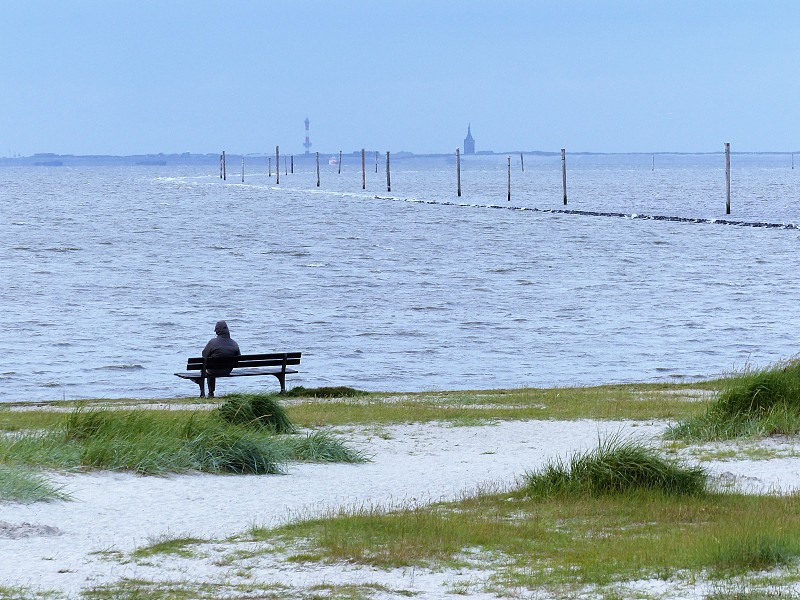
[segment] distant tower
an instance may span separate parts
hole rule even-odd
[[[305,154],[308,155],[310,154],[310,148],[312,144],[309,140],[309,120],[306,116],[305,122],[304,120],[305,126],[305,130],[306,134],[305,137],[305,141],[303,145],[305,149]]]
[[[468,132],[466,137],[464,140],[464,154],[475,154],[475,141],[472,136],[471,131],[471,123],[468,127]]]

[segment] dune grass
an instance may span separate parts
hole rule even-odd
[[[69,496],[57,487],[49,483],[44,475],[24,468],[0,465],[0,502],[31,503],[35,502],[68,499]]]
[[[277,544],[296,562],[343,562],[380,568],[425,567],[436,569],[469,567],[490,572],[486,589],[502,595],[513,589],[561,589],[571,587],[612,585],[637,579],[690,579],[701,576],[719,580],[796,563],[800,557],[800,496],[750,496],[709,491],[705,472],[660,458],[654,450],[631,441],[615,439],[600,443],[597,450],[578,455],[567,463],[556,461],[527,476],[517,487],[501,493],[479,493],[454,502],[392,510],[366,506],[272,529],[253,527],[242,542],[266,541],[271,553]]]
[[[247,394],[240,393],[227,395],[222,404],[215,409],[218,416],[227,423],[236,424],[259,430],[267,430],[271,432],[284,434],[295,433],[296,429],[289,419],[284,408],[280,404],[276,396],[272,394]]]
[[[268,427],[253,427],[252,423],[234,424],[226,422],[215,411],[98,410],[80,409],[61,415],[60,423],[48,429],[25,432],[0,438],[0,464],[32,465],[60,469],[85,468],[123,470],[149,475],[193,471],[244,474],[276,474],[285,472],[285,464],[290,461],[324,461],[363,462],[365,457],[330,435],[291,436],[277,435]]]
[[[571,584],[603,584],[639,578],[681,577],[684,572],[722,578],[783,565],[800,558],[800,517],[797,498],[772,496],[764,497],[719,494],[678,496],[651,491],[615,495],[537,498],[518,492],[479,496],[447,504],[387,512],[372,507],[268,530],[253,528],[250,539],[278,541],[294,545],[294,561],[340,561],[383,568],[410,567],[462,567],[479,562],[495,573],[494,582],[512,587],[523,582],[525,587]],[[746,522],[762,523],[760,538],[742,531]]]
[[[284,392],[283,396],[298,398],[339,398],[369,396],[368,392],[363,391],[346,386],[327,386],[311,388],[306,388],[302,386],[296,386]]]
[[[660,492],[669,495],[701,495],[707,492],[708,474],[700,467],[684,465],[676,461],[663,458],[655,449],[634,440],[613,436],[599,442],[596,449],[575,454],[567,461],[558,459],[526,475],[524,489],[526,493],[539,497],[614,494],[644,490]]]
[[[800,432],[800,360],[794,359],[762,369],[746,369],[723,380],[718,396],[702,413],[686,419],[669,429],[667,438],[691,441],[712,441],[742,438],[763,437],[776,434],[795,434]]]
[[[148,545],[137,547],[130,555],[135,559],[147,558],[159,555],[172,555],[187,558],[195,555],[193,547],[204,543],[206,540],[190,536],[166,536],[151,541]]]

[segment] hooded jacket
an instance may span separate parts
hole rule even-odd
[[[202,352],[202,356],[210,358],[217,357],[224,357],[239,356],[241,353],[238,344],[230,336],[229,330],[226,322],[223,320],[217,322],[215,326],[216,337],[211,339],[206,345]],[[230,369],[222,371],[216,374],[230,374]],[[214,374],[210,369],[209,373]]]

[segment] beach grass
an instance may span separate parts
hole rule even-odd
[[[274,394],[249,394],[239,393],[226,396],[223,402],[215,409],[218,416],[225,422],[259,430],[267,430],[273,433],[287,434],[296,432],[296,428],[291,422],[284,408]]]
[[[489,420],[522,420],[543,419],[566,420],[585,419],[608,420],[673,420],[686,419],[701,413],[710,397],[720,384],[716,381],[693,384],[629,384],[568,388],[527,388],[508,390],[491,390],[407,393],[375,393],[349,398],[319,399],[309,398],[288,407],[292,420],[301,426],[350,425],[443,422],[480,424]]]
[[[724,379],[718,394],[701,413],[683,420],[669,429],[666,435],[669,439],[678,439],[697,442],[727,440],[737,438],[758,438],[779,434],[792,435],[800,432],[800,359],[792,359],[761,369],[747,368]]]
[[[159,555],[172,555],[185,558],[196,556],[192,548],[206,542],[203,539],[190,536],[164,536],[152,541],[148,545],[137,547],[130,555],[135,559],[148,558]]]
[[[295,549],[291,559],[297,562],[322,561],[364,565],[379,568],[452,568],[477,567],[490,571],[495,585],[505,589],[521,586],[531,589],[565,585],[603,585],[637,579],[699,577],[726,578],[796,563],[800,555],[800,503],[792,496],[753,496],[718,493],[676,496],[648,490],[617,495],[537,498],[520,491],[481,495],[450,503],[388,511],[377,508],[364,508],[288,525],[274,530],[254,528],[249,532],[250,540],[271,540]],[[742,526],[747,522],[760,524],[759,538]]]
[[[61,415],[61,421],[48,429],[19,432],[11,436],[0,437],[0,464],[36,466],[59,469],[83,468],[121,470],[150,475],[193,471],[242,474],[277,474],[285,472],[285,464],[290,461],[313,461],[319,458],[324,461],[364,462],[364,456],[330,435],[288,436],[275,434],[269,429],[257,430],[245,425],[227,423],[212,411],[178,411],[87,409],[81,408]]]
[[[310,388],[306,388],[302,386],[296,386],[281,394],[283,396],[297,398],[341,398],[367,396],[370,393],[347,386],[326,386]]]
[[[0,465],[0,502],[30,503],[34,502],[69,499],[69,496],[62,489],[49,483],[46,477],[42,474],[23,467],[12,467],[5,465]]]
[[[719,380],[687,384],[618,384],[589,387],[537,388],[414,392],[416,393],[362,392],[348,388],[293,388],[285,395],[263,394],[279,400],[293,424],[298,427],[321,427],[349,425],[443,422],[482,424],[488,421],[545,419],[564,420],[586,419],[609,420],[685,420],[703,413],[710,399],[723,384]],[[62,417],[52,409],[65,410],[103,408],[125,410],[153,404],[153,399],[129,399],[111,400],[98,399],[52,403],[40,407],[22,404],[0,407],[0,431],[16,431],[53,428]],[[157,401],[176,413],[199,411],[197,397]],[[232,394],[221,399],[223,403],[238,396]],[[325,395],[335,389],[339,395]]]
[[[24,600],[63,599],[64,595],[55,590],[34,589],[18,586],[8,586],[0,585],[0,600]]]
[[[597,450],[576,454],[570,461],[552,461],[507,490],[478,492],[451,502],[395,508],[368,506],[338,510],[323,517],[290,523],[277,528],[252,527],[240,540],[249,544],[248,560],[259,554],[251,548],[254,542],[266,542],[265,553],[283,552],[291,562],[361,565],[368,568],[470,569],[485,573],[480,589],[505,596],[513,590],[546,590],[555,595],[609,587],[611,593],[626,582],[645,579],[691,581],[700,577],[719,582],[763,572],[780,581],[774,569],[786,567],[785,577],[791,579],[793,566],[800,562],[800,495],[755,496],[711,490],[704,470],[661,458],[653,448],[614,437],[599,442]]]
[[[598,442],[598,446],[594,449],[575,454],[567,460],[557,459],[525,476],[524,489],[527,494],[539,497],[573,497],[583,495],[594,495],[615,494],[645,490],[656,491],[668,495],[701,495],[707,493],[708,475],[703,468],[684,464],[661,456],[656,449],[635,440],[612,436]]]

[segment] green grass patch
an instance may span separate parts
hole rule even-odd
[[[63,594],[55,591],[39,590],[32,590],[27,588],[15,586],[13,587],[0,585],[0,600],[35,600],[51,598],[64,598]]]
[[[507,591],[518,587],[552,589],[562,586],[609,585],[642,578],[689,579],[706,575],[722,579],[797,562],[797,541],[800,537],[800,505],[796,497],[752,496],[713,493],[705,495],[668,495],[654,491],[597,496],[532,497],[521,490],[505,494],[483,495],[451,503],[386,512],[376,508],[367,508],[267,530],[253,529],[250,538],[294,548],[293,560],[355,563],[380,568],[410,567],[451,568],[473,567],[489,571],[492,584]],[[753,538],[742,527],[743,522],[761,523],[761,538]]]
[[[293,460],[311,461],[323,456],[325,461],[340,460],[363,463],[364,458],[332,436],[306,436],[295,441],[286,441],[294,436],[274,435],[270,429],[227,423],[212,411],[106,410],[79,409],[61,416],[61,422],[49,429],[0,437],[0,464],[32,465],[61,469],[84,467],[99,469],[126,470],[144,474],[159,474],[192,471],[219,473],[275,474],[284,472],[285,464]]]
[[[256,598],[268,600],[284,599],[289,588],[279,584],[270,584],[232,585],[216,583],[198,583],[190,580],[164,582],[130,578],[124,578],[117,583],[93,587],[83,591],[80,596],[88,600],[207,600],[223,598]]]
[[[719,382],[706,382],[692,386],[681,384],[647,384],[599,386],[595,387],[469,391],[396,394],[372,393],[366,396],[347,399],[302,402],[288,409],[292,419],[297,424],[308,427],[354,424],[370,424],[387,425],[401,423],[452,422],[456,424],[485,424],[500,420],[521,420],[542,419],[571,420],[588,418],[603,420],[672,420],[685,419],[702,413],[707,403],[697,392],[705,392],[715,389]]]
[[[537,497],[594,495],[636,492],[644,490],[655,491],[669,495],[700,495],[706,492],[708,476],[705,470],[699,467],[684,465],[677,461],[663,458],[656,450],[633,440],[613,436],[601,441],[596,449],[573,455],[568,461],[558,459],[525,476],[524,492]]]
[[[328,432],[319,431],[300,436],[287,436],[280,438],[280,444],[288,455],[292,456],[293,460],[317,463],[364,463],[368,460],[363,453],[351,448]]]
[[[270,394],[247,394],[239,393],[226,396],[224,402],[216,409],[216,413],[224,422],[240,425],[259,430],[267,430],[273,433],[280,433],[284,434],[295,433],[296,429],[289,419],[284,408],[279,403],[276,395]]]
[[[370,393],[345,386],[333,386],[310,388],[306,388],[302,386],[297,386],[286,391],[283,396],[299,398],[341,398],[366,396]]]
[[[0,407],[0,431],[13,432],[28,430],[49,428],[58,424],[63,418],[63,414],[47,410],[27,410],[13,411],[6,407]]]
[[[0,465],[0,502],[30,503],[43,501],[64,500],[70,498],[62,490],[50,484],[42,474],[23,468]]]
[[[139,559],[152,557],[158,555],[169,555],[182,557],[186,558],[196,556],[192,547],[205,543],[203,539],[191,537],[166,537],[157,540],[146,546],[140,547],[133,551],[131,557]]]
[[[762,437],[778,434],[792,435],[800,432],[800,360],[794,359],[763,369],[747,369],[722,380],[718,396],[702,413],[686,419],[671,428],[667,433],[668,438],[695,441],[710,441]]]
[[[557,461],[527,476],[518,487],[505,493],[479,494],[454,502],[386,511],[378,507],[364,507],[272,529],[253,528],[242,541],[268,541],[268,553],[278,548],[290,553],[290,560],[301,563],[313,561],[342,562],[378,567],[477,568],[490,571],[488,587],[493,590],[582,588],[586,586],[611,586],[635,579],[689,579],[700,576],[720,579],[792,565],[800,559],[800,496],[751,496],[708,491],[706,471],[661,458],[654,449],[613,437],[593,451],[579,454],[568,462]]]
[[[420,423],[438,421],[460,424],[484,424],[504,420],[554,419],[569,420],[589,418],[603,420],[683,420],[702,414],[707,406],[704,396],[720,388],[722,381],[709,381],[690,384],[627,384],[569,388],[528,388],[505,390],[446,391],[411,393],[367,393],[349,388],[294,388],[284,395],[271,395],[278,398],[296,398],[286,410],[293,424],[304,427],[323,427],[341,425]],[[37,410],[12,410],[0,407],[0,431],[24,431],[38,429],[51,429],[62,421],[63,415],[43,407]],[[127,410],[154,403],[152,399],[70,401],[68,406],[86,410],[104,408]],[[174,407],[185,406],[185,412],[192,412],[198,398],[179,398],[168,400]],[[261,394],[231,394],[226,399]]]

